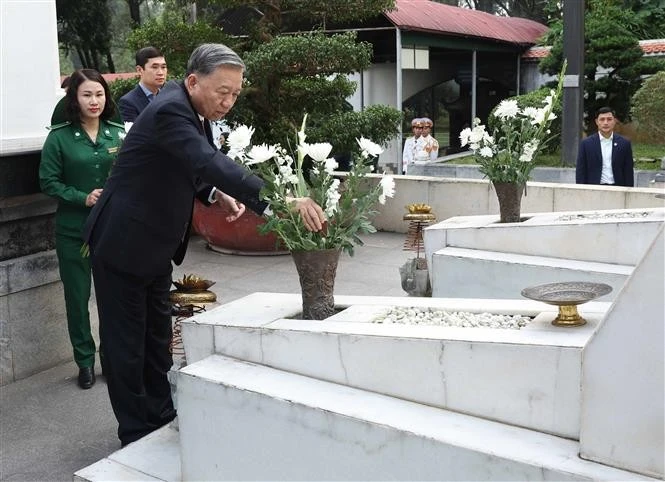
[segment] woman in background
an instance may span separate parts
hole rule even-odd
[[[64,289],[69,337],[73,348],[74,359],[79,368],[78,385],[86,390],[95,384],[94,368],[96,347],[91,331],[88,306],[91,287],[91,274],[89,257],[82,255],[83,244],[81,230],[91,208],[98,200],[124,137],[124,125],[112,121],[115,111],[108,85],[100,73],[92,69],[79,69],[70,76],[61,119],[55,119],[43,147],[39,171],[40,185],[44,193],[59,200],[56,215],[56,251],[59,263],[59,270]]]

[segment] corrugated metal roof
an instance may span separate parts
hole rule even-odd
[[[645,56],[661,56],[665,55],[665,39],[655,39],[651,40],[643,40],[639,41],[639,45]],[[547,46],[538,46],[536,47],[532,47],[522,54],[522,58],[526,60],[539,60],[549,55],[551,47]]]
[[[397,27],[403,30],[412,30],[439,34],[444,33],[461,36],[487,39],[522,45],[533,45],[548,30],[547,26],[528,19],[512,17],[501,17],[483,12],[456,7],[425,0],[396,0],[396,10],[383,13]]]

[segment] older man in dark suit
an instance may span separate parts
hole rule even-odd
[[[595,184],[634,187],[633,157],[631,144],[629,140],[613,132],[616,122],[615,112],[609,106],[598,109],[595,120],[599,132],[590,136],[581,141],[576,166],[576,183],[581,184]]]
[[[118,104],[123,122],[133,122],[143,110],[154,98],[165,83],[167,72],[167,66],[165,58],[159,50],[154,47],[146,47],[136,51],[136,69],[140,77],[139,82],[136,87],[120,98]]]
[[[216,185],[225,192],[223,201],[234,210],[231,219],[237,218],[245,206],[235,204],[238,199],[260,215],[267,205],[258,198],[263,182],[215,148],[210,135],[209,121],[223,118],[233,106],[241,90],[244,68],[242,60],[229,48],[220,44],[205,44],[198,47],[189,59],[186,77],[182,83],[169,82],[137,119],[124,141],[115,166],[100,198],[87,221],[83,236],[89,242],[100,321],[101,336],[105,349],[105,371],[111,403],[119,425],[118,434],[123,447],[167,423],[175,417],[167,373],[172,363],[169,347],[171,335],[171,313],[168,299],[173,261],[178,265],[184,257],[188,241],[194,197],[203,192],[203,202],[208,189],[201,181]],[[295,198],[293,204],[309,230],[321,231],[325,217],[320,207],[309,198]]]

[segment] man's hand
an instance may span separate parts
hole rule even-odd
[[[307,229],[312,232],[317,232],[321,231],[326,220],[325,214],[319,205],[310,198],[308,197],[301,197],[299,198],[287,198],[288,202],[292,203],[293,209],[299,213]]]
[[[224,218],[228,222],[232,222],[236,220],[244,214],[246,208],[244,204],[239,202],[234,198],[224,193],[217,188],[214,194],[215,201],[222,207],[227,209],[231,213]]]
[[[85,202],[86,207],[91,207],[95,205],[102,193],[103,189],[99,188],[101,189],[95,189],[89,193],[86,197]]]

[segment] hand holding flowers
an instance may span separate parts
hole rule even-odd
[[[385,176],[374,187],[365,179],[371,168],[367,162],[382,152],[382,148],[366,138],[357,139],[361,159],[342,180],[333,174],[337,166],[336,159],[329,157],[333,147],[328,143],[307,144],[305,130],[306,116],[297,134],[298,142],[294,157],[280,145],[251,145],[251,138],[254,132],[252,127],[241,125],[229,134],[226,142],[229,149],[228,155],[258,174],[266,182],[260,196],[268,203],[271,214],[260,232],[275,232],[290,251],[340,248],[353,255],[353,244],[363,244],[358,234],[376,232],[370,221],[377,202],[382,204],[395,193],[393,177]],[[308,230],[303,219],[316,221],[316,213],[312,211],[312,206],[304,202],[303,198],[310,198],[323,209],[327,218],[324,229],[316,233]]]

